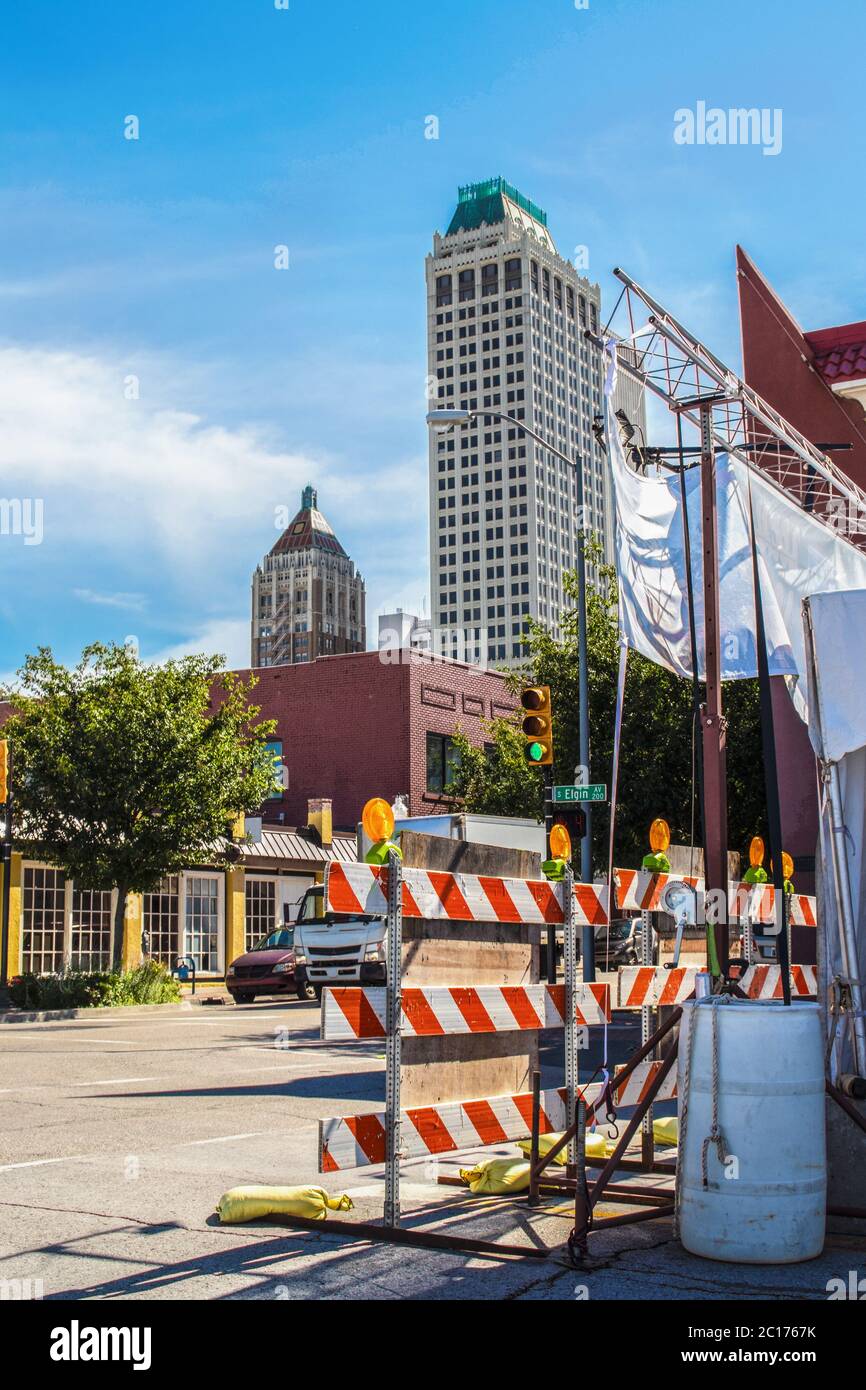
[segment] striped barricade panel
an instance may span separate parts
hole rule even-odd
[[[621,967],[619,974],[619,1009],[638,1009],[645,1005],[681,1004],[695,994],[695,977],[699,969],[693,966],[677,966],[670,970],[651,965],[629,965]],[[751,999],[781,999],[781,965],[750,965],[742,974],[739,987]],[[817,979],[815,965],[791,965],[791,992],[799,998],[813,998],[817,993]]]
[[[668,881],[672,879],[689,884],[699,892],[704,891],[704,882],[702,878],[682,875],[655,873],[649,870],[636,870],[614,869],[617,908],[621,911],[652,911],[661,910],[660,904],[661,894]]]
[[[529,1092],[475,1100],[450,1102],[401,1111],[401,1158],[410,1159],[510,1142],[529,1136],[532,1125],[532,1096]],[[385,1117],[380,1112],[362,1115],[325,1119],[319,1121],[319,1172],[329,1172],[385,1163]],[[643,1098],[663,1062],[653,1061],[640,1064],[618,1091],[614,1082],[618,1107],[634,1106]],[[540,1133],[560,1132],[568,1126],[565,1088],[541,1092]],[[667,1076],[656,1098],[661,1101],[676,1096],[676,1078],[674,1069]],[[589,1105],[600,1096],[601,1086],[595,1083],[581,1090]]]
[[[630,870],[616,869],[615,876],[617,885],[616,900],[619,911],[661,911],[661,893],[670,880],[688,883],[701,895],[705,893],[704,878],[673,874],[653,873],[648,870]],[[774,921],[775,889],[768,885],[752,885],[742,882],[730,885],[728,892],[729,918],[749,917],[752,921],[770,924]],[[794,893],[788,895],[789,920],[793,925],[816,926],[816,899],[807,895]]]
[[[695,978],[699,971],[697,967],[674,967],[669,970],[652,966],[628,966],[620,968],[618,982],[618,1004],[620,1008],[634,1008],[648,1006],[671,1005],[679,1004],[693,996],[695,987]]]
[[[693,997],[698,968],[678,967],[670,969],[637,966],[620,968],[619,974],[618,1007],[623,1008],[679,1004]],[[749,965],[738,982],[747,997],[757,999],[782,999],[781,967],[775,963]],[[815,997],[817,993],[816,967],[807,965],[791,965],[792,994],[797,997]]]
[[[747,918],[753,923],[770,925],[774,923],[775,917],[776,893],[772,886],[741,883],[730,889],[729,900],[731,918]],[[816,901],[814,897],[796,893],[786,894],[789,921],[792,925],[816,927]]]
[[[562,904],[562,884],[543,880],[491,877],[407,867],[402,870],[402,905],[405,916],[431,920],[476,921],[539,925],[561,925],[564,920]],[[328,866],[326,877],[326,910],[339,913],[367,913],[384,917],[387,911],[388,866],[334,863]],[[607,886],[603,884],[578,884],[574,885],[575,923],[580,926],[603,925],[607,919]]]
[[[741,988],[751,999],[779,999],[783,998],[781,966],[775,964],[757,964],[747,967],[739,983]],[[791,979],[791,991],[793,996],[810,998],[817,997],[817,970],[815,966],[794,964],[790,967]]]
[[[565,985],[536,985],[522,986],[436,987],[402,987],[401,1031],[404,1036],[486,1033],[564,1027],[566,1007]],[[384,988],[326,988],[322,994],[322,1040],[329,1041],[386,1037],[386,992]],[[575,993],[575,1011],[578,1024],[594,1025],[611,1020],[610,988],[607,984],[589,983],[578,986]]]

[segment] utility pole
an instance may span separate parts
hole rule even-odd
[[[722,707],[717,509],[716,502],[716,461],[713,432],[712,399],[700,403],[702,538],[706,695],[701,711],[703,770],[704,877],[706,893],[720,889],[718,901],[725,904],[721,921],[708,928],[709,967],[714,975],[726,976],[729,958],[727,836],[726,725]]]

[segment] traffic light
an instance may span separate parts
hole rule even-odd
[[[565,828],[573,845],[583,839],[586,833],[586,817],[584,809],[578,806],[572,806],[567,808],[557,808],[554,830],[558,824]]]
[[[0,805],[6,805],[8,798],[8,740],[0,740]]]
[[[546,686],[532,685],[523,688],[520,698],[524,714],[521,728],[526,741],[525,758],[529,764],[539,766],[550,766],[553,762],[553,738],[550,688]]]

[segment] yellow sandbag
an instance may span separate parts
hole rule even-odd
[[[598,1131],[586,1134],[586,1153],[588,1157],[596,1158],[603,1157],[613,1150],[606,1146],[605,1134]],[[554,1134],[539,1135],[539,1156],[543,1157],[562,1139],[562,1134]],[[567,1146],[556,1157],[553,1162],[564,1166],[568,1160]],[[517,1145],[528,1157],[531,1153],[531,1140],[521,1140]]]
[[[548,1133],[539,1136],[538,1150],[540,1157],[545,1157],[551,1149],[562,1138],[562,1134]],[[530,1157],[532,1145],[530,1140],[520,1140],[517,1145],[523,1153]],[[567,1162],[567,1150],[563,1149],[552,1162],[563,1165]]]
[[[513,1158],[485,1159],[471,1169],[460,1169],[460,1176],[467,1184],[473,1194],[500,1194],[515,1193],[528,1189],[529,1183],[530,1164]]]
[[[608,1139],[605,1133],[601,1131],[596,1131],[586,1134],[586,1156],[594,1158],[601,1158],[611,1155],[614,1146]]]
[[[653,1120],[653,1135],[655,1144],[667,1146],[672,1146],[678,1144],[678,1117],[673,1116]]]
[[[239,1186],[221,1195],[216,1209],[222,1224],[227,1224],[250,1221],[272,1214],[283,1214],[324,1220],[328,1211],[347,1211],[354,1207],[347,1193],[332,1198],[319,1186],[279,1187],[255,1186]]]

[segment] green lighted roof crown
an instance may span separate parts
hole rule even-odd
[[[502,201],[503,194],[525,211],[543,226],[547,227],[547,215],[543,210],[523,195],[502,177],[498,176],[478,183],[458,187],[458,205],[447,231],[447,236],[461,229],[474,230],[484,223],[491,224],[504,220],[505,213]]]

